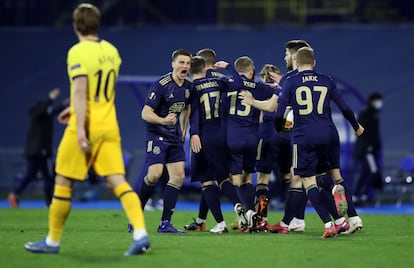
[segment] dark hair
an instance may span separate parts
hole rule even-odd
[[[296,56],[296,62],[298,66],[306,65],[310,64],[313,65],[315,60],[314,53],[313,49],[308,47],[303,47],[298,50]]]
[[[174,51],[173,50],[172,57],[172,61],[174,61],[178,56],[182,55],[187,56],[191,58],[192,56],[190,52],[184,49],[178,49]]]
[[[191,61],[190,73],[193,74],[197,74],[201,73],[204,69],[206,65],[205,60],[203,57],[199,56],[194,56]]]
[[[205,64],[209,66],[213,65],[216,61],[216,54],[214,50],[209,48],[205,48],[200,50],[195,54],[198,56],[200,56],[204,58],[205,62]]]
[[[300,48],[306,47],[310,47],[309,43],[308,43],[304,40],[291,40],[287,42],[286,41],[285,48],[287,49],[293,54],[297,52]]]
[[[383,98],[381,94],[378,92],[373,92],[369,95],[368,99],[368,103],[369,102],[376,100],[381,100]]]
[[[253,68],[254,64],[252,59],[247,56],[244,56],[237,58],[234,63],[235,68],[237,72],[242,73],[246,73],[251,68]]]
[[[73,13],[73,21],[76,29],[80,34],[84,36],[89,35],[97,35],[100,25],[100,13],[99,9],[95,6],[91,4],[86,3],[82,3],[77,6]]]

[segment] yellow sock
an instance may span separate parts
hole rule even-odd
[[[141,207],[141,203],[139,199],[137,194],[133,191],[130,185],[126,181],[117,186],[114,190],[114,194],[119,198],[122,205],[124,209],[130,223],[131,223],[135,230],[146,229],[145,224],[143,212]]]
[[[50,206],[49,213],[49,229],[48,238],[54,241],[59,242],[61,239],[63,231],[65,221],[70,212],[71,206],[71,201],[72,191],[71,187],[68,187],[59,185],[55,185],[54,191],[54,195]]]

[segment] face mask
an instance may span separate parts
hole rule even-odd
[[[373,103],[373,107],[377,110],[381,110],[383,106],[383,102],[382,100],[378,100]]]

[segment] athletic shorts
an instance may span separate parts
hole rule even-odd
[[[333,146],[330,144],[293,144],[293,159],[292,163],[294,170],[294,174],[303,177],[308,177],[316,175],[320,173],[324,171],[319,168],[323,167],[326,171],[332,168],[332,164],[331,159],[333,159]]]
[[[149,167],[154,164],[164,164],[180,162],[185,162],[185,152],[183,146],[183,144],[179,143],[172,143],[164,141],[162,137],[150,135],[146,141],[146,163]]]
[[[116,174],[125,174],[125,170],[122,153],[120,135],[118,130],[111,131],[97,132],[90,133],[89,139],[92,149],[91,153],[86,153],[82,152],[78,144],[76,132],[67,128],[64,133],[58,148],[55,169],[56,173],[65,177],[73,179],[82,180],[86,179],[88,170],[92,167],[95,173],[100,176],[104,176]]]
[[[243,171],[247,173],[255,173],[255,166],[257,150],[258,139],[256,135],[246,135],[246,136],[233,139],[227,139],[228,146],[230,153],[231,158],[230,169],[231,174],[242,174]]]
[[[229,168],[228,164],[230,159],[228,151],[224,140],[220,141],[213,141],[203,142],[202,139],[203,147],[199,153],[191,153],[191,182],[197,181],[204,182],[214,180],[221,182],[229,177]]]

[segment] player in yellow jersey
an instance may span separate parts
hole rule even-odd
[[[118,75],[121,59],[116,48],[110,43],[97,37],[100,24],[100,11],[92,4],[80,4],[73,13],[73,22],[74,30],[79,39],[78,43],[71,47],[67,56],[67,68],[71,86],[69,116],[68,123],[57,152],[55,186],[53,199],[49,211],[49,231],[47,237],[39,242],[29,242],[24,245],[27,250],[36,253],[58,253],[65,221],[70,212],[73,182],[85,179],[88,169],[92,166],[97,174],[104,177],[109,186],[120,200],[128,218],[134,229],[132,246],[123,255],[133,255],[145,253],[149,250],[150,244],[147,233],[140,201],[137,195],[126,181],[121,148],[121,141],[114,103],[115,95],[115,83]]]

